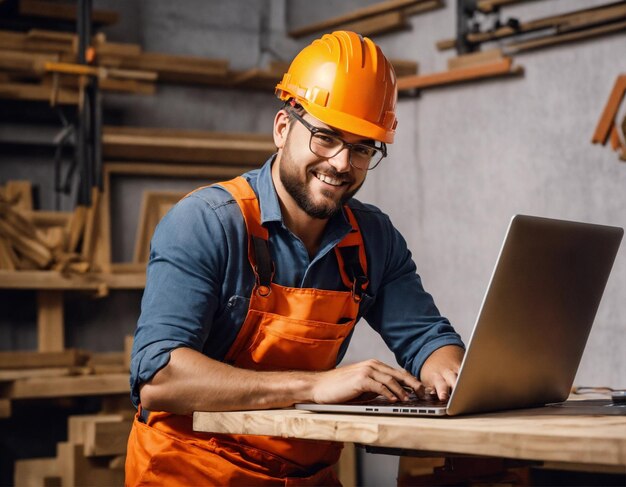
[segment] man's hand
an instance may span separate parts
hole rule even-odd
[[[377,360],[373,359],[327,371],[313,374],[314,382],[312,389],[312,401],[321,404],[341,403],[355,398],[364,393],[373,393],[381,395],[392,401],[409,399],[408,393],[403,386],[407,386],[413,389],[418,393],[423,391],[422,384],[407,371],[392,367]]]
[[[465,351],[460,347],[452,345],[448,345],[435,350],[427,359],[424,363],[421,369],[420,376],[421,381],[424,385],[426,394],[437,396],[440,400],[444,401],[448,400],[451,391],[456,384],[457,377],[462,359]]]

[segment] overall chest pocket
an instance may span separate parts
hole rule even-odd
[[[251,310],[247,319],[254,319],[257,323],[256,332],[252,338],[249,345],[239,356],[236,362],[238,366],[260,370],[329,370],[335,366],[339,350],[344,340],[350,333],[354,325],[354,320],[339,324],[318,321],[294,319],[269,313],[263,313]]]

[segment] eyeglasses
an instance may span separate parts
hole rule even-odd
[[[293,109],[286,108],[287,112],[301,123],[310,133],[309,147],[312,153],[323,158],[331,158],[339,154],[344,148],[348,148],[349,154],[349,163],[353,167],[360,170],[372,170],[380,163],[383,158],[387,156],[387,151],[385,143],[381,143],[381,147],[360,143],[352,144],[324,129],[314,126],[309,123]]]

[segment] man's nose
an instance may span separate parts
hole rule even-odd
[[[350,147],[344,147],[340,152],[331,158],[328,159],[329,163],[339,172],[348,172],[350,169]]]

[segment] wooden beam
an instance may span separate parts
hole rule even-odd
[[[0,399],[0,419],[3,418],[7,418],[11,417],[12,410],[11,405],[11,401],[8,399]]]
[[[59,474],[59,468],[57,458],[36,458],[38,459],[18,460],[15,462],[14,475],[14,485],[24,487],[35,487],[55,485],[61,485],[61,480]]]
[[[382,2],[360,9],[356,10],[344,15],[339,16],[316,23],[290,30],[287,34],[293,38],[298,38],[323,31],[330,31],[337,27],[370,17],[412,6],[425,0],[389,0]]]
[[[126,453],[126,448],[130,431],[132,425],[132,421],[127,420],[123,421],[104,422],[100,421],[90,421],[85,424],[85,430],[84,453],[86,457],[99,456],[103,456],[122,455]]]
[[[167,211],[187,194],[186,192],[158,191],[150,191],[148,190],[143,192],[136,235],[133,262],[138,263],[147,263],[149,259],[150,241],[157,225]]]
[[[83,396],[113,394],[130,392],[128,374],[124,373],[111,374],[86,375],[69,377],[56,377],[23,379],[12,382],[5,393],[5,399],[26,399]]]
[[[491,49],[493,50],[482,51],[466,54],[448,59],[448,70],[463,68],[483,64],[487,62],[493,62],[503,58],[503,54],[501,49]]]
[[[91,422],[98,422],[104,424],[109,424],[123,421],[124,419],[123,415],[113,414],[88,414],[86,415],[73,415],[68,417],[68,442],[75,444],[79,444],[84,445],[86,441],[86,425]]]
[[[49,102],[54,92],[50,86],[26,83],[8,82],[0,82],[0,98],[36,101],[44,101]],[[63,88],[58,88],[55,99],[57,104],[64,105],[77,105],[79,96],[76,91]]]
[[[271,137],[257,134],[228,134],[215,132],[156,129],[109,127],[104,127],[102,140],[104,158],[118,158],[134,160],[192,162],[205,163],[216,162],[222,164],[230,164],[260,166],[275,150],[275,146]]]
[[[523,67],[512,67],[512,58],[505,58],[501,60],[474,66],[470,66],[439,73],[435,73],[427,75],[409,76],[398,79],[398,91],[402,91],[414,89],[423,89],[477,80],[494,77],[507,76],[517,76],[523,74]]]
[[[376,35],[408,29],[410,26],[403,11],[399,10],[385,13],[347,23],[337,27],[338,29],[356,32],[362,35],[371,37]]]
[[[42,291],[37,291],[37,308],[38,350],[41,352],[51,352],[62,351],[64,348],[64,324],[63,293],[60,291]]]
[[[145,273],[129,274],[90,273],[82,274],[63,274],[57,271],[44,271],[32,270],[12,271],[0,270],[0,289],[69,290],[92,291],[102,291],[102,289],[143,289],[145,285]]]
[[[86,458],[83,451],[83,445],[65,442],[57,443],[57,454],[59,469],[59,473],[62,479],[62,485],[67,486],[92,485],[124,485],[124,471],[117,469],[111,469],[102,466],[98,459]]]
[[[499,8],[516,4],[523,3],[537,0],[477,0],[477,9],[484,13],[490,13]]]
[[[244,166],[216,165],[218,164],[208,166],[202,165],[188,165],[152,163],[142,163],[110,162],[106,164],[111,172],[120,175],[151,176],[186,178],[205,178],[214,181],[222,180],[225,178],[233,178],[250,169]]]
[[[505,54],[517,54],[521,52],[569,42],[579,41],[585,39],[622,31],[626,29],[626,21],[609,24],[594,28],[574,32],[570,33],[544,37],[535,39],[507,44],[504,49]]]
[[[88,358],[86,354],[75,349],[68,349],[58,352],[11,351],[7,352],[0,352],[0,369],[54,368],[79,366],[85,364]]]

